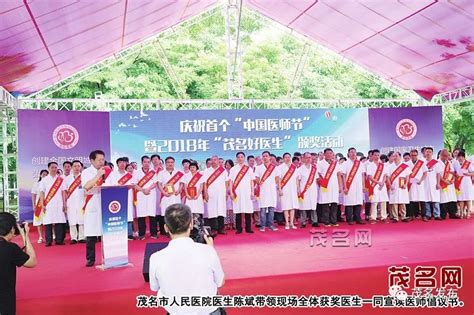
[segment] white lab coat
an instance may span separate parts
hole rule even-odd
[[[180,185],[183,180],[184,175],[181,171],[174,169],[171,173],[167,170],[163,170],[158,174],[157,181],[164,187],[172,177],[173,177],[179,172],[183,174],[183,176],[173,185],[175,193],[176,192],[178,192]],[[181,195],[172,194],[171,196],[167,197],[163,195],[161,198],[160,206],[162,210],[162,215],[164,215],[166,210],[169,206],[177,203],[181,203]]]
[[[453,174],[453,179],[452,184],[447,186],[446,189],[441,189],[440,192],[440,203],[457,202],[457,198],[454,185],[454,176]],[[440,174],[442,178],[443,177],[445,165],[441,160],[439,160],[439,164],[441,165],[442,170]],[[450,161],[446,161],[450,166],[450,172],[454,174],[454,170],[453,166]]]
[[[425,188],[425,184],[422,182],[420,185],[419,183],[424,173],[427,173],[428,169],[425,162],[423,160],[423,164],[422,166],[419,170],[415,177],[409,177],[409,181],[411,185],[410,189],[409,190],[409,198],[411,202],[417,202],[421,201],[423,202],[427,200],[426,195]],[[414,164],[411,160],[406,164],[408,165],[410,170],[410,174],[412,173],[416,162]]]
[[[197,199],[189,199],[185,198],[185,204],[189,206],[193,214],[194,213],[199,214],[203,214],[204,212],[204,204],[203,197],[202,193],[199,193],[199,192],[203,185],[205,181],[203,176],[201,176],[201,177],[194,186],[196,188],[196,192],[198,193]],[[183,182],[185,185],[186,190],[187,188],[189,183],[193,177],[192,173],[188,172],[183,178]]]
[[[237,198],[233,200],[233,210],[235,214],[244,213],[254,213],[254,208],[252,198],[251,196],[253,187],[253,182],[255,179],[255,175],[252,169],[249,166],[249,168],[240,182],[235,191]],[[242,168],[244,164],[239,166],[238,164],[231,168],[229,175],[229,180],[231,180],[233,185],[235,181],[238,174]]]
[[[138,218],[151,216],[152,217],[156,216],[157,212],[157,198],[156,187],[151,190],[149,195],[145,195],[143,192],[137,191],[137,200],[136,209]],[[134,181],[137,183],[144,177],[146,173],[140,168],[135,171],[133,175],[134,177]],[[148,188],[157,182],[157,178],[156,174],[141,188]]]
[[[269,177],[260,186],[260,194],[258,200],[259,208],[264,208],[271,207],[275,208],[277,204],[277,192],[276,183],[277,171],[277,167],[275,167]],[[262,165],[257,166],[255,176],[261,180],[267,168],[264,164],[260,164]]]
[[[93,196],[88,203],[85,209],[84,218],[84,234],[86,237],[91,236],[101,236],[102,232],[101,205],[101,200],[100,189],[94,188],[85,193],[85,195],[91,194]],[[91,166],[82,172],[81,177],[81,186],[84,187],[86,183],[96,176],[98,171],[95,167]]]
[[[305,192],[303,200],[299,200],[299,210],[316,210],[317,203],[318,199],[318,191],[317,182],[318,174],[316,169],[314,179],[310,185],[308,190]],[[304,190],[312,169],[318,167],[315,165],[311,165],[307,166],[303,164],[297,169],[298,177],[300,181],[300,193]]]
[[[374,190],[374,195],[372,199],[373,200],[369,200],[371,204],[372,203],[384,202],[388,202],[389,200],[388,194],[386,186],[384,181],[382,188],[377,184],[375,185]],[[367,167],[367,176],[371,176],[373,179],[376,172],[378,166],[378,162],[377,164],[373,162],[370,162]],[[383,181],[385,175],[388,175],[388,164],[384,164],[384,167],[381,175],[379,181]],[[381,160],[379,163],[382,163]]]
[[[337,174],[340,170],[340,166],[339,163],[336,163],[336,166],[329,180],[327,191],[323,191],[323,187],[320,187],[319,196],[319,204],[339,203],[339,185],[338,181]],[[323,159],[323,160],[319,161],[317,165],[318,176],[321,178],[324,178],[328,169],[330,165],[327,161]]]
[[[82,209],[84,205],[85,199],[84,190],[82,189],[82,185],[79,185],[67,199],[67,213],[68,221],[70,226],[74,226],[77,224],[81,225],[84,224],[84,215]],[[75,179],[75,178],[72,174],[65,178],[66,186],[66,190],[71,186]]]
[[[227,172],[224,170],[214,181],[207,189],[209,199],[207,203],[207,218],[215,218],[219,216],[225,217],[227,212],[226,205],[226,196],[227,192],[226,188],[226,184],[228,177]],[[205,169],[204,174],[204,180],[207,181],[208,179],[217,169],[211,167]]]
[[[362,205],[364,198],[364,186],[363,173],[365,170],[364,164],[360,163],[351,185],[347,194],[343,194],[343,203],[345,206],[349,206]],[[343,163],[340,167],[340,172],[345,175],[346,182],[355,162],[349,159]]]
[[[43,210],[45,212],[43,218],[43,224],[45,225],[59,223],[66,223],[66,217],[64,211],[62,192],[66,190],[66,185],[63,178],[63,182],[54,196]],[[48,175],[40,181],[40,185],[39,190],[44,193],[45,200],[49,191],[56,179],[58,175],[54,177]]]
[[[469,201],[474,200],[474,186],[473,184],[470,176],[466,176],[465,174],[474,172],[474,164],[472,161],[470,164],[467,170],[461,168],[462,165],[458,162],[457,161],[454,165],[455,171],[457,176],[462,176],[462,178],[460,186],[460,192],[458,196],[457,194],[457,200],[460,201]]]
[[[34,183],[31,190],[31,194],[36,196],[35,198],[35,202],[33,208],[33,226],[39,226],[43,224],[43,211],[37,219],[35,215],[34,215],[36,204],[37,204],[39,199],[40,199],[40,182],[34,182]]]
[[[405,188],[402,188],[400,184],[400,178],[406,178],[410,175],[410,170],[409,165],[396,177],[395,177],[391,183],[391,186],[389,194],[390,204],[409,204],[409,195],[407,187],[407,181],[405,181]],[[407,165],[401,161],[399,164],[393,163],[388,165],[388,176],[390,181],[392,175],[399,166],[403,164]]]
[[[282,189],[282,196],[280,196],[281,206],[281,210],[285,211],[286,210],[299,209],[299,204],[297,192],[297,182],[299,174],[297,168],[286,184]],[[277,173],[281,181],[289,169],[289,165],[283,163],[277,167]]]

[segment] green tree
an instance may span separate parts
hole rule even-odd
[[[456,105],[445,105],[443,108],[443,117],[444,139],[445,146],[448,150],[452,151],[456,148],[464,149],[469,154],[474,154],[474,100]]]

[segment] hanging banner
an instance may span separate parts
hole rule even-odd
[[[387,154],[390,151],[408,152],[412,149],[417,149],[419,152],[422,147],[427,146],[433,147],[436,153],[444,147],[442,117],[442,110],[441,106],[428,106],[426,107],[396,108],[391,108],[369,109],[370,147],[380,149],[381,153]]]
[[[158,154],[163,158],[169,155],[174,157],[179,161],[185,158],[191,158],[200,162],[215,154],[226,159],[234,159],[237,151],[243,151],[247,154],[261,154],[265,149],[279,156],[286,152],[319,152],[330,146],[336,152],[346,152],[352,145],[362,152],[369,150],[368,112],[366,108],[360,109],[293,109],[271,110],[203,110],[137,111],[111,112],[111,142],[113,159],[120,156],[128,156],[135,161],[139,161],[142,155]]]
[[[109,113],[104,112],[38,110],[18,110],[18,176],[19,200],[19,219],[23,221],[32,221],[34,212],[31,197],[32,188],[38,181],[40,170],[47,169],[47,164],[53,161],[58,163],[59,170],[63,168],[62,163],[66,161],[79,160],[86,166],[90,165],[88,154],[94,150],[99,149],[105,151],[106,159],[110,157]]]

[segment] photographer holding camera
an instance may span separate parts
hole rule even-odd
[[[29,238],[29,228],[27,223],[21,225],[17,224],[14,216],[9,213],[0,213],[0,315],[14,315],[16,312],[16,268],[22,266],[29,268],[35,267],[37,263],[36,255]],[[11,241],[17,235],[21,235],[24,245],[23,249]]]
[[[213,239],[205,233],[204,237],[206,244],[195,243],[189,236],[193,226],[192,214],[190,208],[183,204],[172,204],[165,211],[165,230],[170,234],[171,240],[167,247],[153,254],[150,258],[150,289],[158,292],[158,296],[169,297],[171,302],[175,296],[178,302],[180,297],[202,296],[211,297],[217,295],[217,291],[224,283],[224,273],[218,256],[213,246]],[[170,314],[210,314],[214,315],[225,314],[225,310],[215,307],[170,306],[165,308]]]

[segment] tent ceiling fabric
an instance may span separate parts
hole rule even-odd
[[[246,4],[268,17],[306,36],[349,59],[402,88],[414,90],[426,99],[431,99],[435,94],[470,85],[474,83],[474,1],[470,0],[431,1],[427,0],[349,0],[337,0],[325,1],[303,0],[294,1],[246,0]]]
[[[474,0],[416,0],[337,0],[325,1],[303,0],[243,0],[245,5],[342,55],[402,88],[414,90],[429,100],[435,94],[474,84]],[[219,0],[181,0],[139,1],[135,0],[71,1],[10,0],[1,2],[0,11],[0,83],[10,91],[25,93],[34,92],[73,74],[194,15],[215,6]]]
[[[118,52],[212,7],[217,4],[218,0],[102,0],[98,1],[58,0],[0,0],[0,84],[8,90],[26,94],[37,91],[61,80]]]

